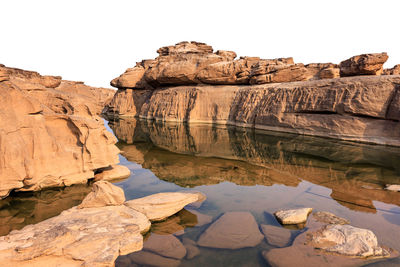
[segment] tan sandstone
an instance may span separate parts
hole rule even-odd
[[[364,54],[352,57],[340,63],[340,75],[343,76],[368,75],[380,75],[383,69],[383,65],[387,60],[389,56],[385,53],[375,53],[373,54]]]
[[[94,183],[92,188],[92,192],[89,193],[78,207],[79,208],[89,208],[96,207],[109,206],[122,205],[125,201],[125,197],[123,189],[119,187],[115,186],[110,183],[106,181],[99,181]]]
[[[281,224],[300,224],[306,222],[309,214],[312,212],[312,208],[301,208],[303,209],[284,210],[278,211],[274,213],[274,214]]]

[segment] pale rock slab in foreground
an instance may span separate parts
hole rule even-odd
[[[232,249],[237,249],[247,247],[253,247],[259,244],[262,240],[263,236],[259,230],[258,225],[251,213],[247,212],[227,212],[211,225],[207,229],[200,237],[197,244],[204,247]]]
[[[176,213],[182,209],[187,205],[205,198],[204,194],[197,192],[171,192],[167,193],[160,193],[137,199],[131,200],[126,202],[125,205],[144,214],[152,221],[159,221],[164,219]]]
[[[301,208],[303,209],[283,210],[279,211],[274,213],[274,214],[281,224],[300,224],[306,222],[309,214],[312,212],[312,208]]]
[[[400,192],[400,185],[386,185],[385,190],[394,191]]]

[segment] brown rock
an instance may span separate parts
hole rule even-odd
[[[387,53],[375,53],[373,54],[364,54],[352,57],[346,60],[341,62],[339,66],[340,68],[340,76],[344,77],[345,76],[368,75],[381,75],[383,68],[383,64],[387,61],[388,57]]]
[[[398,64],[393,67],[394,68],[388,69],[384,69],[382,73],[382,75],[400,75],[400,64]]]
[[[107,206],[122,205],[125,201],[125,197],[124,192],[121,188],[114,185],[106,181],[99,181],[93,184],[92,193],[91,191],[77,208],[83,208],[100,207]]]
[[[199,255],[200,253],[200,251],[196,244],[196,242],[188,238],[183,238],[182,242],[185,247],[187,252],[186,257],[187,259],[191,259]]]
[[[180,241],[175,236],[171,235],[163,235],[151,234],[149,238],[144,242],[143,250],[151,252],[165,257],[177,259],[181,259],[185,257],[186,253],[186,249]]]
[[[283,247],[288,246],[291,240],[291,230],[281,227],[271,225],[267,225],[261,224],[261,228],[263,235],[264,233],[265,238],[269,244],[275,246],[279,247]]]
[[[92,109],[91,104],[95,100],[80,95],[65,91],[57,89],[45,87],[55,85],[54,80],[62,80],[58,77],[52,78],[40,76],[38,73],[3,67],[0,68],[8,73],[9,81],[0,82],[0,120],[3,125],[0,130],[0,197],[6,197],[11,190],[39,190],[46,187],[67,186],[73,184],[86,183],[88,179],[93,178],[95,170],[118,163],[118,150],[114,145],[116,138],[106,130],[101,119],[95,115],[99,110]]]
[[[250,84],[278,83],[298,81],[305,81],[310,79],[311,77],[306,67],[302,64],[296,64],[292,65],[276,65],[268,66],[264,74],[255,75],[250,78]]]
[[[176,267],[180,265],[181,261],[179,260],[165,257],[146,251],[138,251],[140,252],[132,253],[133,254],[127,256],[132,262],[140,265],[141,266],[162,267]]]
[[[57,216],[34,225],[29,225],[20,230],[11,232],[8,236],[0,237],[0,259],[3,265],[14,266],[36,264],[36,266],[47,266],[64,262],[71,266],[75,265],[82,266],[114,266],[115,259],[120,255],[125,255],[140,250],[144,240],[140,233],[150,228],[150,222],[141,214],[125,206],[120,206],[81,209],[73,208],[65,211]]]
[[[197,244],[204,247],[231,249],[236,249],[256,246],[262,241],[263,237],[259,230],[258,225],[251,213],[247,212],[227,212],[211,225],[207,229],[200,237]]]
[[[101,170],[100,169],[100,173],[95,174],[95,181],[99,181],[102,180],[106,181],[123,179],[129,177],[131,173],[129,169],[125,166],[119,165],[114,165]]]

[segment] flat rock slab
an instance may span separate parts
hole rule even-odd
[[[117,180],[126,178],[130,176],[131,172],[126,166],[118,165],[114,165],[105,169],[101,172],[95,175],[95,181],[105,180],[106,181]]]
[[[350,220],[349,222],[348,220],[335,215],[335,214],[328,212],[317,212],[313,214],[313,217],[316,221],[327,224],[337,224],[341,225],[350,224]]]
[[[200,253],[200,251],[196,244],[196,242],[191,239],[187,238],[183,238],[182,241],[182,242],[185,247],[187,252],[186,257],[186,259],[191,259],[199,255]]]
[[[122,205],[125,201],[125,197],[123,189],[112,184],[106,181],[98,181],[93,184],[92,191],[86,196],[82,202],[77,208],[86,208],[97,207],[117,205]]]
[[[367,229],[358,228],[350,225],[327,225],[320,230],[314,233],[309,234],[310,239],[309,245],[327,252],[348,256],[359,257],[384,257],[389,256],[389,252],[378,245],[377,239],[374,233]]]
[[[197,244],[204,247],[220,248],[229,249],[237,249],[247,247],[253,247],[257,245],[262,241],[263,237],[252,214],[248,212],[227,212],[207,228],[207,229],[200,237]]]
[[[159,221],[164,219],[176,213],[182,209],[187,205],[205,198],[204,194],[197,192],[171,192],[167,193],[160,193],[141,198],[128,201],[124,204],[127,206],[146,215],[151,221]]]
[[[186,254],[186,249],[179,239],[172,235],[162,235],[153,234],[144,242],[143,250],[152,252],[157,254],[163,256],[171,258],[180,259],[184,258]]]
[[[123,205],[118,206],[108,206],[104,207],[79,209],[75,207],[63,212],[58,216],[46,220],[34,225],[28,225],[21,230],[13,231],[8,235],[0,237],[0,261],[2,265],[15,266],[31,262],[41,266],[49,266],[50,258],[56,258],[64,260],[72,265],[72,261],[78,264],[88,266],[114,266],[115,259],[120,255],[125,255],[142,249],[143,239],[141,232],[147,231],[150,227],[150,222],[144,215]]]
[[[259,226],[261,226],[261,230],[264,235],[267,242],[271,245],[279,247],[284,247],[289,245],[291,240],[292,231],[288,229],[282,227],[270,225],[263,225],[263,224]]]
[[[273,213],[281,224],[299,224],[304,223],[307,221],[308,215],[312,212],[312,208],[303,208],[299,209],[287,210],[283,210]]]
[[[162,267],[175,267],[179,266],[181,262],[180,260],[164,257],[151,252],[145,251],[139,251],[127,256],[131,261],[132,262],[137,264],[141,266]]]

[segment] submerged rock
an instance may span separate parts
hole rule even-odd
[[[315,212],[317,213],[313,213],[313,218],[319,222],[327,224],[337,224],[341,225],[350,224],[350,222],[346,219],[339,217],[332,213],[328,212]]]
[[[284,247],[290,244],[292,232],[291,230],[281,227],[278,226],[268,225],[261,224],[261,228],[263,235],[264,233],[265,238],[269,244],[275,246],[280,247]]]
[[[176,267],[180,265],[181,261],[176,259],[161,256],[151,252],[147,251],[138,251],[140,252],[133,253],[127,256],[131,261],[132,262],[140,265],[141,266],[162,267]]]
[[[89,193],[78,207],[79,208],[87,208],[96,207],[109,206],[122,205],[125,201],[125,197],[123,189],[119,187],[115,186],[110,183],[106,181],[99,181],[93,184],[92,192]]]
[[[312,212],[312,208],[301,208],[303,209],[284,210],[278,211],[274,213],[274,214],[281,224],[299,224],[304,223],[307,221],[308,215]]]
[[[144,242],[143,250],[152,252],[165,257],[177,259],[181,259],[185,257],[186,253],[186,249],[182,243],[173,235],[160,235],[152,233],[148,239]]]
[[[182,209],[187,205],[191,203],[196,202],[200,200],[205,197],[202,193],[194,192],[196,193],[186,192],[175,192],[171,193],[160,193],[137,199],[131,200],[126,202],[125,205],[140,212],[144,214],[152,221],[159,221],[164,219],[176,213]]]
[[[187,238],[183,238],[182,241],[182,242],[185,247],[187,252],[186,257],[186,259],[191,259],[199,255],[200,253],[200,251],[198,247],[197,246],[196,242],[191,239]]]
[[[253,247],[259,244],[262,240],[263,236],[260,232],[257,224],[252,214],[248,212],[227,212],[220,217],[217,221],[210,225],[207,229],[200,237],[197,244],[204,247],[218,248],[233,249],[237,249],[247,247]]]

